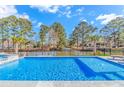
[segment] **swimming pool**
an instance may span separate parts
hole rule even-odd
[[[124,66],[107,60],[97,57],[25,57],[13,62],[6,64],[0,66],[0,80],[48,80],[46,81],[53,80],[79,80],[77,81],[82,80],[124,80]]]
[[[0,54],[0,60],[1,60],[8,57],[7,55]]]

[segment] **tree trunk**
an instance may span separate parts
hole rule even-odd
[[[12,40],[13,48],[14,50],[15,47],[14,40]]]
[[[96,55],[96,42],[94,40],[94,47],[93,52],[94,50],[94,55]]]
[[[109,44],[109,48],[112,48],[112,41],[110,39]]]
[[[115,48],[117,48],[117,44],[115,34],[114,36],[114,44]]]
[[[4,47],[3,36],[3,30],[2,32],[2,40],[1,38],[2,42],[2,50]]]
[[[84,34],[82,32],[82,51],[84,48]]]
[[[8,44],[8,51],[9,49],[9,40],[7,40]]]
[[[28,49],[26,47],[26,42],[24,45],[24,49]]]
[[[2,38],[2,49],[4,49],[4,42]]]
[[[77,38],[77,50],[78,48],[78,36]]]
[[[18,50],[20,50],[18,48],[19,46],[17,42],[15,48],[15,53],[18,54]]]
[[[42,56],[43,54],[43,40],[42,42]]]

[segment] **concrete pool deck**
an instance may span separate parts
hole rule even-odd
[[[0,81],[0,87],[124,87],[124,81],[120,80],[121,81]]]

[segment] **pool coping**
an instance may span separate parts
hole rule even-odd
[[[0,81],[0,87],[124,87],[124,81],[122,80],[118,81]]]
[[[23,56],[26,57],[101,57],[99,56]]]

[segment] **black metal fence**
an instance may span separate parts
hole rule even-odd
[[[24,51],[26,52],[22,51],[19,51],[19,55],[21,56],[25,56],[23,55],[28,56],[95,56],[93,55],[99,56],[103,56],[118,55],[124,55],[124,49],[120,48],[121,49],[117,48],[119,49],[113,49],[105,48],[107,49],[102,48],[101,49],[97,49],[96,53],[94,53],[92,49],[78,50],[71,50],[73,49],[58,51],[41,51],[43,50],[35,51]],[[10,53],[15,53],[15,52],[11,50],[12,51],[8,50],[10,51],[5,50],[7,51],[3,51],[8,53],[12,54]]]

